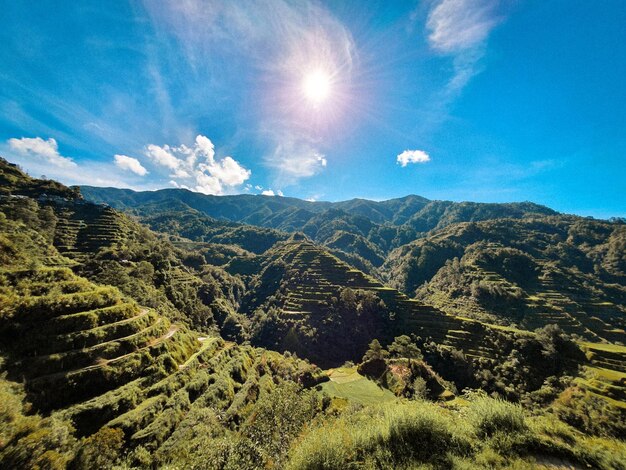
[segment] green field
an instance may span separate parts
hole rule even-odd
[[[362,404],[373,404],[377,403],[397,400],[396,396],[388,390],[381,388],[371,380],[359,374],[354,366],[351,368],[340,368],[328,370],[328,374],[331,379],[321,385],[322,391],[332,397],[345,399],[351,402]]]

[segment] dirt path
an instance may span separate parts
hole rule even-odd
[[[170,338],[180,329],[180,325],[172,325],[165,334],[152,340],[145,346],[123,355],[110,359],[104,359],[98,360],[98,363],[87,367],[40,376],[30,381],[32,382],[58,377],[62,377],[100,368],[123,359],[131,355],[141,351],[155,346],[165,341]]]
[[[131,339],[143,333],[148,329],[153,327],[162,321],[160,317],[157,321],[139,331],[123,337],[119,337],[84,348],[76,348],[39,355],[33,356],[27,356],[25,359],[31,360],[44,358],[52,355],[67,354],[72,352],[91,351],[111,343]],[[149,310],[146,310],[134,317],[117,322],[115,324],[131,321],[149,313]],[[79,330],[82,331],[89,331],[97,329],[97,327],[89,330]],[[104,325],[104,326],[98,328],[102,328],[109,325]]]

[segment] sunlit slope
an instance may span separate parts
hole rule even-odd
[[[124,297],[114,287],[99,287],[75,275],[67,268],[42,268],[2,271],[2,337],[7,359],[6,367],[11,378],[24,382],[32,400],[42,409],[53,409],[87,399],[138,378],[174,370],[199,348],[200,344],[187,329],[180,325],[172,324],[166,319]]]
[[[168,445],[168,439],[189,419],[193,421],[197,413],[206,414],[208,408],[222,415],[225,426],[235,426],[247,417],[260,395],[273,388],[278,377],[286,375],[309,386],[324,379],[320,371],[296,359],[287,359],[278,354],[227,342],[216,336],[200,336],[125,298],[114,288],[97,286],[75,275],[67,268],[41,267],[33,270],[5,269],[0,273],[0,298],[2,309],[0,320],[5,367],[11,379],[24,382],[28,395],[38,411],[56,413],[71,421],[79,435],[90,435],[104,426],[123,430],[131,446],[143,445],[155,450]]]
[[[293,349],[292,341],[296,340],[296,351],[308,358],[306,347],[314,348],[312,358],[330,359],[323,353],[324,341],[311,340],[297,333],[325,334],[325,330],[334,328],[332,319],[337,315],[337,301],[345,290],[362,291],[372,294],[376,302],[382,301],[384,306],[375,311],[364,312],[355,316],[354,323],[343,324],[345,331],[335,333],[352,340],[355,335],[362,335],[357,343],[362,347],[346,352],[350,359],[359,359],[364,352],[361,348],[375,337],[388,342],[398,335],[413,333],[459,349],[471,356],[491,358],[497,354],[492,345],[492,340],[506,332],[472,320],[448,315],[437,309],[412,299],[394,289],[383,286],[380,282],[347,264],[318,246],[303,239],[297,239],[279,245],[269,253],[252,296],[258,302],[264,298],[271,297],[270,301],[265,303],[265,307],[277,306],[285,323],[281,331],[288,331],[289,336],[282,339],[285,349]],[[341,344],[341,338],[330,335],[327,340],[334,338]],[[340,345],[328,345],[334,350],[339,349]]]
[[[558,324],[564,331],[589,341],[626,343],[626,257],[626,225],[565,216],[539,219],[502,220],[454,225],[421,240],[415,241],[392,252],[382,269],[389,284],[411,294],[450,313],[511,325],[530,330],[550,324]]]
[[[587,392],[607,400],[610,404],[621,408],[626,409],[626,347],[612,344],[583,343],[583,347],[585,351],[590,363],[585,369],[584,377],[577,379],[578,385]]]

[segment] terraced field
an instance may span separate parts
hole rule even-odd
[[[429,337],[438,342],[464,351],[468,356],[491,358],[497,357],[497,352],[490,344],[492,338],[505,333],[500,329],[494,328],[474,320],[448,315],[437,309],[412,299],[394,289],[386,287],[370,276],[352,267],[313,243],[297,241],[285,244],[280,251],[280,256],[289,263],[290,268],[298,270],[302,275],[288,282],[282,308],[285,318],[294,322],[305,321],[311,317],[327,315],[330,298],[338,296],[341,289],[346,287],[374,292],[394,315],[391,337],[402,334],[415,333],[425,338]]]
[[[487,324],[468,318],[446,314],[438,309],[409,298],[395,289],[387,288],[371,277],[351,267],[320,247],[306,241],[294,241],[283,245],[273,256],[284,260],[291,269],[298,271],[301,275],[288,278],[282,303],[282,311],[284,318],[293,325],[322,319],[329,311],[330,299],[339,295],[340,290],[344,287],[374,292],[394,314],[392,335],[413,333],[463,351],[469,358],[498,360],[502,352],[494,344],[499,335],[533,335],[529,332],[508,327]],[[613,331],[618,334],[615,324],[593,322],[593,318],[588,315],[569,315],[568,310],[584,308],[572,299],[557,293],[551,288],[550,280],[545,278],[532,294],[530,312],[524,324],[527,328],[544,326],[550,323],[557,323],[565,332],[576,332],[582,337],[596,342],[583,343],[589,362],[585,368],[586,379],[580,379],[579,383],[587,390],[622,408],[626,402],[626,348],[602,342],[611,336],[605,333]],[[339,384],[331,378],[331,382],[324,385],[332,395],[341,396],[344,392],[338,391]],[[500,276],[495,273],[480,273],[495,282],[500,282]],[[602,335],[597,333],[599,324],[604,330]]]
[[[58,219],[53,243],[60,253],[78,261],[82,261],[86,259],[85,253],[94,253],[102,247],[107,247],[120,238],[124,231],[123,226],[120,222],[120,215],[114,210],[108,207],[85,202],[79,203],[73,201],[71,205],[56,201],[53,205]]]
[[[614,305],[608,302],[594,301],[579,298],[575,295],[567,295],[558,291],[555,284],[557,281],[548,276],[543,276],[540,280],[540,284],[526,299],[527,309],[522,326],[529,329],[533,329],[549,324],[557,324],[565,331],[571,334],[576,334],[590,341],[597,341],[626,342],[626,332],[624,328],[624,315],[616,309]]]
[[[590,366],[585,367],[586,377],[577,380],[578,384],[587,391],[606,400],[611,404],[621,408],[626,409],[626,347],[612,344],[592,343],[584,343],[583,346],[590,363]]]
[[[17,269],[0,271],[0,334],[6,359],[4,366],[12,380],[23,382],[30,400],[40,412],[53,414],[72,422],[78,436],[89,436],[103,427],[122,429],[129,447],[143,446],[151,452],[160,452],[164,459],[169,458],[170,447],[182,443],[179,434],[207,413],[217,415],[225,427],[237,426],[248,416],[260,395],[275,387],[276,375],[286,374],[296,381],[302,368],[301,361],[287,360],[279,354],[225,341],[218,336],[200,336],[125,298],[114,288],[97,286],[75,275],[67,267],[44,267],[33,270]]]
[[[566,333],[576,335],[588,341],[603,342],[615,342],[626,344],[626,315],[614,304],[600,298],[592,299],[582,296],[579,291],[570,291],[560,288],[556,279],[548,272],[541,275],[535,285],[523,289],[507,280],[499,273],[487,270],[474,263],[463,264],[464,274],[468,279],[480,280],[481,284],[501,292],[503,296],[518,300],[504,303],[505,307],[492,305],[494,312],[468,296],[452,296],[436,293],[430,294],[430,301],[440,308],[451,314],[458,312],[477,318],[493,318],[500,321],[498,311],[505,318],[513,322],[523,329],[532,331],[550,324],[556,324]]]
[[[328,370],[329,381],[321,384],[321,390],[331,397],[344,399],[348,402],[362,404],[375,404],[390,401],[398,401],[397,397],[390,391],[382,388],[371,380],[359,374],[355,367],[350,368],[345,367],[341,368]]]
[[[97,286],[75,275],[67,268],[53,267],[34,270],[2,271],[3,284],[0,288],[3,304],[8,306],[1,312],[4,320],[2,335],[8,358],[6,367],[12,379],[24,382],[32,400],[41,409],[54,409],[88,399],[137,379],[152,377],[175,370],[202,346],[185,327],[172,324],[165,318],[126,299],[114,288]]]

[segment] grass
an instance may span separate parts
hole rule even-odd
[[[349,409],[335,419],[329,419],[308,429],[291,449],[288,468],[297,469],[373,468],[388,469],[411,469],[415,468],[442,469],[523,469],[546,468],[541,465],[556,464],[571,468],[625,469],[626,445],[616,440],[597,438],[588,438],[554,417],[528,417],[519,406],[485,396],[471,397],[468,404],[462,411],[448,410],[428,402],[387,403],[358,410]]]
[[[581,344],[585,347],[592,350],[597,350],[607,352],[622,354],[626,354],[626,346],[614,344],[600,343],[582,342]]]
[[[388,390],[382,388],[372,381],[364,377],[357,372],[355,368],[339,368],[329,371],[330,381],[326,382],[321,385],[321,390],[331,397],[342,398],[354,403],[365,404],[374,404],[393,401],[397,400],[396,396]]]
[[[622,382],[626,385],[626,373],[620,372],[615,370],[597,367],[587,367],[587,370],[592,373],[597,375],[600,379],[601,378],[608,380],[612,382]]]

